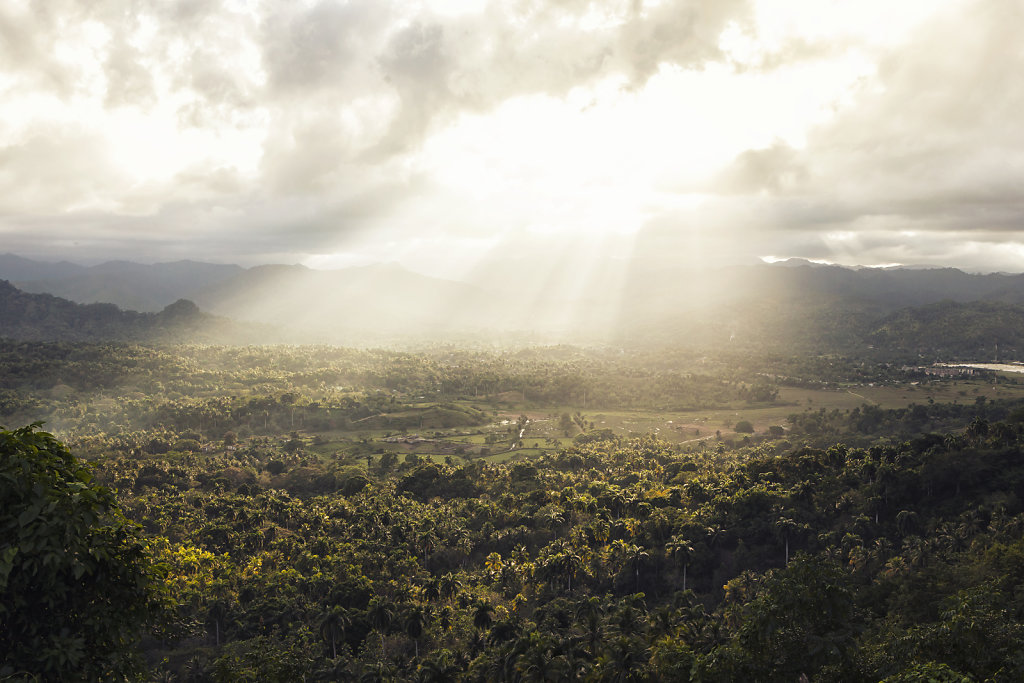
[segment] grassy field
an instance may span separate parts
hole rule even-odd
[[[720,431],[723,436],[735,434],[733,427],[741,420],[749,421],[759,434],[773,425],[785,426],[788,415],[812,410],[851,410],[865,404],[877,405],[887,409],[897,409],[913,404],[924,404],[931,400],[937,403],[974,403],[979,395],[991,400],[1024,399],[1024,385],[998,384],[977,380],[959,380],[916,385],[859,386],[833,390],[808,389],[781,387],[776,403],[769,405],[736,404],[728,407],[687,411],[603,411],[586,414],[586,419],[593,422],[595,429],[609,428],[621,435],[654,433],[668,441],[677,443],[699,440]],[[527,442],[534,437],[563,436],[557,429],[557,419],[532,422],[523,438]],[[575,412],[575,409],[566,408],[560,411],[552,411],[551,416],[565,412]]]
[[[734,427],[740,421],[749,421],[757,433],[764,433],[771,425],[786,426],[788,415],[810,411],[852,410],[866,403],[890,409],[925,403],[974,403],[981,395],[990,400],[1024,399],[1024,385],[965,379],[936,381],[930,383],[877,386],[853,386],[830,390],[781,387],[775,403],[756,405],[741,403],[717,408],[686,411],[591,411],[582,416],[593,429],[609,429],[621,437],[652,433],[671,443],[692,443],[709,438],[737,436]],[[470,458],[496,463],[555,452],[570,445],[580,431],[575,425],[567,432],[559,427],[559,415],[576,413],[578,408],[568,406],[555,409],[511,406],[495,415],[491,424],[443,429],[405,430],[368,429],[322,432],[308,450],[325,459],[340,458],[364,465],[367,452],[376,460],[384,452],[395,453],[401,459],[410,453],[437,462],[463,462]],[[524,413],[530,420],[517,447],[512,448],[516,420]],[[429,409],[433,404],[420,403],[418,409]]]

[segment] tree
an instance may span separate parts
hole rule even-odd
[[[415,654],[418,660],[418,640],[422,635],[428,616],[427,610],[421,605],[414,605],[409,611],[405,619],[406,634],[414,640]]]
[[[735,643],[762,680],[797,680],[805,673],[813,680],[817,680],[817,673],[826,663],[841,670],[848,665],[855,646],[856,617],[850,579],[838,563],[819,557],[798,555],[784,568],[770,571],[759,586],[755,597],[746,599],[742,607],[743,621],[738,630]]]
[[[95,680],[126,677],[140,666],[133,649],[141,634],[160,617],[160,582],[148,546],[141,540],[138,527],[125,519],[110,489],[92,483],[92,472],[51,435],[37,430],[38,423],[14,431],[0,430],[0,677],[26,676],[52,680]]]
[[[734,429],[738,433],[745,433],[749,434],[754,432],[754,428],[750,421],[746,420],[741,420],[735,424]]]
[[[437,655],[423,662],[417,669],[418,680],[428,683],[449,683],[457,680],[462,668],[455,663],[453,653],[448,650],[441,650]]]
[[[633,545],[631,548],[630,558],[634,565],[636,587],[636,591],[639,592],[640,581],[639,577],[640,571],[640,564],[648,559],[649,555],[642,546]]]
[[[565,574],[567,581],[567,590],[571,593],[572,587],[572,578],[580,573],[583,567],[583,561],[580,555],[570,546],[566,545],[561,551],[555,554],[550,557],[546,566],[551,573],[552,578]]]
[[[474,627],[482,631],[488,629],[491,625],[493,621],[492,615],[494,608],[488,601],[481,599],[477,601],[474,608],[473,619]]]
[[[339,638],[343,640],[346,627],[351,624],[351,617],[345,609],[339,606],[335,606],[325,613],[321,618],[319,623],[320,627],[320,633],[325,640],[330,642],[332,654],[332,658],[337,659],[337,641]]]
[[[682,589],[684,592],[687,588],[687,571],[690,560],[694,551],[690,541],[678,535],[674,535],[665,546],[668,554],[680,558],[683,565],[683,576]]]
[[[600,598],[596,597],[591,597],[577,605],[575,614],[577,619],[585,629],[588,635],[591,655],[596,655],[598,642],[601,633],[603,613],[603,607]]]
[[[792,519],[784,517],[780,517],[773,525],[773,530],[784,544],[784,554],[785,564],[788,565],[790,560],[790,539],[791,535],[806,532],[809,528],[807,524],[802,524]]]
[[[563,413],[560,417],[558,429],[568,436],[570,431],[576,425],[569,413]]]
[[[395,613],[393,605],[385,599],[378,596],[372,599],[367,609],[367,617],[372,627],[377,630],[380,636],[382,653],[384,649],[384,636],[386,631],[391,625]]]
[[[440,596],[450,601],[456,596],[463,586],[462,582],[457,576],[450,572],[448,572],[441,577],[439,583]]]

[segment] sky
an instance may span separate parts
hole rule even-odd
[[[584,258],[695,266],[800,258],[850,265],[934,265],[981,271],[1024,271],[1024,40],[1024,4],[1019,0],[443,0],[416,2],[377,0],[0,0],[0,250],[34,258],[94,263],[106,260],[295,263],[326,269],[393,260],[422,273],[457,278],[509,259],[560,266]]]

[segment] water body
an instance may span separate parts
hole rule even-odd
[[[1024,364],[1018,363],[963,363],[959,364],[943,364],[947,367],[959,367],[972,368],[990,371],[1001,372],[1024,373]]]

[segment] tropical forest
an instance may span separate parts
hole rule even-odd
[[[1024,675],[1024,383],[1013,371],[969,367],[913,354],[780,353],[772,350],[539,345],[507,349],[433,344],[410,350],[303,345],[258,346],[9,340],[0,347],[0,680],[292,681],[1018,681]]]

